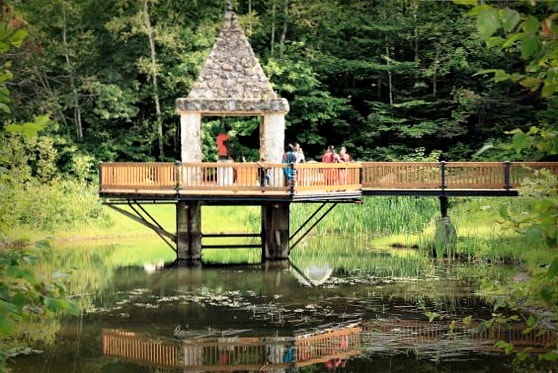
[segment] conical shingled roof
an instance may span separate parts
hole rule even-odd
[[[211,115],[225,115],[246,114],[266,112],[289,112],[287,100],[278,98],[257,59],[243,31],[238,24],[236,16],[232,11],[227,11],[225,17],[225,21],[211,52],[205,62],[198,78],[187,98],[177,99],[177,111],[196,111]]]

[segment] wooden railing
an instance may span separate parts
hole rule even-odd
[[[100,193],[167,194],[233,193],[237,194],[262,193],[273,193],[286,194],[322,192],[340,192],[366,190],[508,190],[517,189],[525,177],[532,177],[536,175],[536,171],[544,168],[558,175],[558,162],[374,162],[328,163],[306,163],[294,165],[267,163],[262,166],[257,163],[201,163],[101,163],[100,168]]]
[[[558,174],[558,163],[553,162],[426,162],[362,162],[362,189],[475,189],[479,190],[486,189],[501,189],[508,190],[517,188],[525,178],[534,176],[536,171],[544,168],[555,174]]]
[[[104,193],[155,193],[168,194],[213,193],[226,192],[235,193],[272,192],[285,194],[307,192],[320,190],[328,192],[333,191],[351,191],[360,190],[360,163],[341,163],[333,164],[311,163],[294,165],[266,163],[262,166],[257,163],[201,163],[101,163],[100,168],[100,191]]]

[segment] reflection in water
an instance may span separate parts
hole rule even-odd
[[[103,289],[83,289],[82,293],[90,295],[91,306],[84,309],[81,319],[64,319],[53,345],[40,346],[45,353],[19,358],[13,365],[14,373],[103,372],[169,372],[252,371],[317,373],[331,370],[356,373],[408,371],[448,372],[501,371],[502,364],[509,364],[510,358],[492,352],[494,340],[507,340],[520,347],[532,346],[537,352],[552,342],[554,336],[522,334],[517,330],[489,330],[482,334],[476,332],[477,324],[465,325],[457,321],[467,318],[478,322],[490,318],[492,309],[483,299],[470,295],[478,293],[478,278],[488,283],[509,281],[509,275],[501,267],[477,266],[469,270],[455,266],[442,268],[403,258],[396,261],[367,256],[358,257],[353,261],[321,257],[305,258],[297,263],[273,262],[250,266],[211,266],[160,268],[160,264],[91,271],[102,278]],[[444,321],[429,323],[425,313],[438,314]],[[390,269],[391,276],[385,275],[385,269]],[[421,363],[424,369],[415,369]]]
[[[424,354],[450,355],[462,354],[466,351],[491,351],[495,342],[503,340],[522,348],[529,347],[531,351],[544,351],[557,342],[553,332],[538,333],[534,331],[523,333],[524,326],[517,325],[510,329],[497,328],[487,329],[480,333],[472,325],[439,323],[414,320],[393,319],[389,320],[370,320],[284,337],[272,336],[258,337],[214,331],[207,335],[200,333],[196,338],[159,338],[120,329],[103,329],[103,352],[106,357],[114,357],[145,365],[172,368],[181,368],[185,371],[209,372],[214,371],[246,371],[295,372],[300,367],[322,363],[327,370],[344,366],[346,360],[354,356],[370,353],[394,353],[419,350]]]
[[[306,286],[318,286],[325,283],[330,277],[333,273],[334,268],[331,264],[327,263],[323,263],[321,264],[313,264],[306,267],[301,270],[296,266],[292,263],[293,272],[298,281],[302,284]]]

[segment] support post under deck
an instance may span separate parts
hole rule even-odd
[[[176,220],[177,242],[177,260],[180,261],[196,262],[201,260],[201,244],[202,240],[201,227],[201,206],[200,202],[192,202],[178,201],[176,205]]]
[[[261,209],[262,229],[262,260],[281,260],[288,259],[289,253],[289,240],[290,234],[289,230],[290,222],[290,203],[270,203],[268,204],[263,204]]]

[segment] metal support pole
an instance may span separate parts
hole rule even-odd
[[[440,204],[441,216],[442,218],[446,218],[448,215],[448,208],[449,204],[448,201],[448,197],[444,195],[440,195],[439,198]]]
[[[102,190],[102,167],[103,161],[99,162],[99,166],[98,187],[100,193]]]
[[[441,181],[441,185],[440,187],[443,195],[445,194],[445,190],[447,186],[446,187],[445,180],[445,173],[446,163],[445,161],[441,161],[440,164]]]

